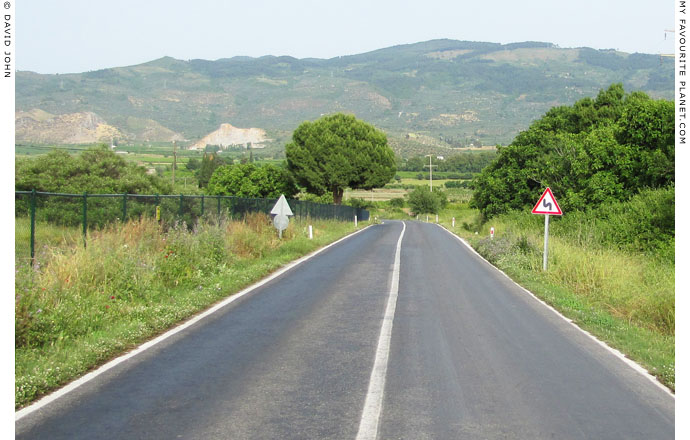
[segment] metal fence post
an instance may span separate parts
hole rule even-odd
[[[204,214],[204,202],[205,198],[204,194],[202,194],[201,199],[201,214],[202,218]]]
[[[123,223],[126,222],[127,210],[127,193],[124,193],[123,196],[123,208],[122,221]]]
[[[178,216],[181,218],[183,215],[183,200],[184,196],[181,194],[180,193],[180,198],[179,211]]]
[[[30,250],[31,262],[32,268],[35,264],[35,221],[36,199],[36,191],[37,190],[33,189],[31,194],[30,203]]]
[[[88,196],[86,192],[84,192],[83,197],[83,232],[84,246],[86,249],[87,229],[87,198]]]

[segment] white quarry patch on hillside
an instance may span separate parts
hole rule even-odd
[[[253,149],[260,148],[264,148],[266,142],[272,141],[266,137],[266,133],[263,129],[257,128],[237,128],[228,123],[223,123],[219,129],[207,135],[200,140],[189,147],[191,149],[198,150],[203,149],[208,145],[217,145],[224,149],[238,146],[247,147],[249,144]]]

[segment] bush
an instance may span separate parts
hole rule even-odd
[[[282,194],[291,199],[298,191],[293,177],[286,169],[270,164],[259,166],[251,163],[232,165],[224,165],[215,169],[208,184],[208,193],[214,195],[229,195],[248,198],[277,198]]]
[[[192,171],[199,169],[201,166],[201,164],[199,160],[195,158],[191,158],[187,163],[186,165],[186,169]]]
[[[299,200],[306,201],[314,203],[323,204],[328,204],[332,205],[334,203],[333,194],[329,192],[327,192],[320,196],[310,193],[302,193],[298,195]]]
[[[353,208],[360,209],[369,209],[373,207],[373,203],[370,201],[365,200],[361,198],[351,198],[347,200],[343,203],[346,205],[352,206]]]
[[[392,207],[398,208],[402,208],[405,206],[405,202],[404,198],[394,198],[389,200],[389,205]]]
[[[568,237],[584,244],[594,244],[600,246],[612,246],[630,251],[650,254],[668,261],[674,261],[675,221],[675,186],[665,188],[644,190],[627,201],[609,204],[587,213],[580,211],[569,213],[562,220],[554,222],[553,233]]]
[[[172,190],[171,185],[155,176],[148,175],[146,168],[128,162],[108,149],[100,148],[92,148],[83,152],[78,156],[70,156],[67,152],[54,150],[46,155],[31,159],[21,159],[16,161],[15,170],[15,191],[29,191],[34,190],[44,192],[81,194],[85,192],[93,194],[166,194]]]
[[[156,176],[148,175],[146,169],[126,161],[107,149],[94,148],[85,151],[78,156],[71,156],[63,151],[53,151],[46,155],[33,159],[21,159],[16,162],[15,190],[75,194],[82,194],[86,192],[90,194],[166,194],[172,191],[170,184]],[[36,199],[37,219],[63,225],[79,225],[82,221],[83,198],[79,196],[50,196],[38,195]],[[122,203],[116,198],[104,198],[88,197],[88,224],[101,226],[122,216]],[[28,215],[29,196],[16,197],[15,216]],[[135,216],[142,213],[142,208],[135,208],[136,203],[131,203],[128,208],[128,216]]]
[[[427,190],[426,187],[419,186],[407,195],[408,199],[408,203],[412,210],[416,214],[422,214],[429,213],[434,214],[438,213],[441,208],[441,203],[439,198],[433,193]]]
[[[471,185],[469,181],[450,181],[445,183],[445,187],[450,189],[451,188],[467,188]]]

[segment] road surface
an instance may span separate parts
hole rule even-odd
[[[16,439],[324,439],[554,439],[673,439],[675,398],[512,283],[443,229],[433,224],[394,221],[372,226],[306,261],[208,317],[109,370],[49,404],[16,420]],[[365,401],[381,402],[370,407]],[[384,392],[376,394],[376,383]]]

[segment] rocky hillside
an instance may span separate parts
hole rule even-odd
[[[15,117],[16,139],[27,142],[40,143],[76,144],[86,143],[109,142],[114,139],[119,139],[123,137],[122,133],[116,128],[107,124],[105,120],[92,112],[84,112],[59,115],[54,115],[38,109],[27,112],[18,112]]]
[[[518,132],[555,105],[570,105],[582,97],[593,96],[613,83],[621,82],[627,91],[642,90],[656,98],[673,99],[673,62],[660,62],[659,56],[582,48],[565,49],[546,43],[500,44],[446,40],[434,41],[392,47],[368,53],[325,60],[267,56],[259,58],[238,57],[213,61],[163,58],[140,65],[64,75],[42,75],[30,72],[18,72],[16,82],[16,109],[22,113],[37,109],[56,115],[86,112],[95,113],[121,133],[125,141],[135,143],[158,140],[186,139],[189,147],[224,123],[242,127],[260,127],[282,149],[299,123],[333,112],[350,112],[386,131],[393,146],[399,151],[441,150],[483,144],[509,143]],[[19,129],[16,140],[50,139],[47,135],[24,137]]]

